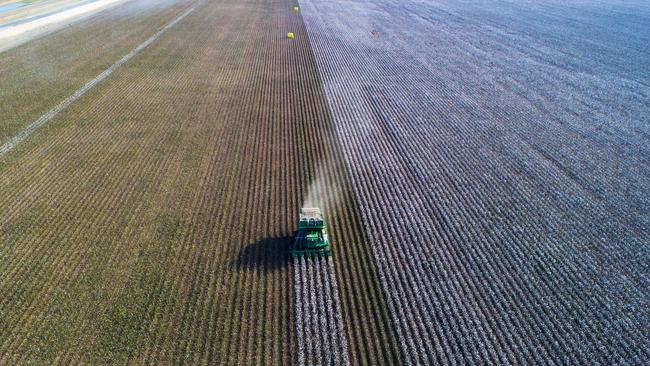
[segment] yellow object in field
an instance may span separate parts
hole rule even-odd
[[[299,7],[298,6],[294,6],[293,9],[296,13],[297,12],[299,11]]]
[[[293,39],[294,37],[294,33],[290,32],[288,33],[287,34],[287,38],[289,39]]]

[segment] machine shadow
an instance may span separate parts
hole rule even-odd
[[[291,263],[290,246],[295,237],[291,236],[265,238],[242,248],[236,260],[237,269],[258,269],[264,272],[268,272],[278,270],[287,266]]]

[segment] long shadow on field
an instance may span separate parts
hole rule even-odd
[[[289,265],[290,261],[290,256],[289,251],[293,237],[290,236],[265,238],[242,248],[236,261],[238,269],[250,269],[255,268],[260,269],[265,272],[277,270]]]

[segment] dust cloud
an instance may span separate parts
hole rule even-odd
[[[324,210],[333,210],[338,204],[344,192],[339,181],[334,179],[340,175],[340,167],[332,161],[326,160],[321,160],[317,165],[309,185],[303,202],[302,207],[318,207]]]

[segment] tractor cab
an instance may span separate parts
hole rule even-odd
[[[296,232],[294,244],[291,249],[291,254],[293,258],[306,257],[324,257],[332,255],[328,240],[327,233],[327,228],[321,212],[319,208],[302,208],[299,215],[298,228]]]
[[[323,236],[321,231],[315,230],[311,230],[306,233],[306,240],[310,243],[314,245],[318,245],[323,242]]]

